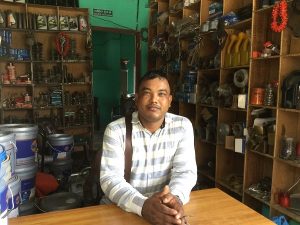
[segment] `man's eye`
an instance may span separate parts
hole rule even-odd
[[[163,96],[162,97],[167,95],[165,94],[167,93],[159,93],[159,96]]]

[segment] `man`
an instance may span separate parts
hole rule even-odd
[[[102,200],[103,203],[113,202],[126,211],[135,213],[143,217],[152,224],[158,225],[185,224],[185,217],[182,205],[188,202],[190,192],[196,182],[197,176],[197,171],[195,159],[194,141],[193,128],[191,122],[187,118],[169,113],[167,113],[172,101],[172,97],[168,81],[163,75],[158,72],[150,72],[141,78],[135,98],[136,100],[137,112],[132,113],[132,146],[133,150],[130,183],[127,183],[124,178],[124,155],[126,135],[125,119],[121,118],[109,124],[105,130],[103,144],[103,153],[101,162],[100,183],[105,196]]]

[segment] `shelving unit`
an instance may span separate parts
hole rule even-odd
[[[1,123],[34,123],[38,124],[47,121],[52,123],[57,131],[74,135],[75,142],[85,140],[92,146],[93,130],[92,56],[91,49],[87,46],[90,33],[88,29],[88,9],[67,7],[28,4],[5,2],[0,2],[2,12],[12,12],[19,19],[14,27],[2,24],[0,29],[2,40],[11,42],[7,43],[2,41],[1,47],[2,53],[0,59],[0,67],[2,76],[1,89]],[[38,14],[44,16],[45,24],[49,25],[48,16],[55,16],[57,19],[57,29],[51,30],[44,28],[38,28],[37,19]],[[73,26],[72,29],[61,30],[59,18],[63,16],[66,18],[73,18],[74,24],[69,23],[66,27]],[[13,65],[15,68],[13,70],[16,80],[12,80],[6,75],[8,71],[7,65]],[[22,48],[27,54],[23,58],[20,53],[13,55],[14,52],[19,52]],[[66,54],[59,54],[58,48],[62,52],[67,49]],[[4,46],[9,52],[3,53]],[[21,78],[22,74],[26,78]],[[4,37],[2,34],[9,35]]]
[[[279,33],[273,32],[270,27],[273,5],[262,8],[260,0],[223,0],[223,12],[223,16],[232,11],[236,12],[240,9],[247,6],[252,7],[252,17],[243,20],[231,25],[225,26],[225,30],[228,36],[228,42],[222,50],[220,67],[203,68],[203,64],[196,67],[197,73],[197,100],[195,105],[180,99],[178,103],[179,108],[178,113],[189,118],[193,123],[195,131],[195,144],[198,169],[198,178],[199,188],[218,187],[257,211],[271,217],[282,214],[286,215],[290,219],[300,222],[300,216],[293,211],[278,205],[278,195],[280,191],[286,191],[298,180],[300,173],[299,161],[283,159],[281,158],[282,144],[283,137],[292,137],[295,142],[299,142],[300,126],[300,110],[295,108],[283,108],[282,87],[284,80],[292,71],[300,69],[299,63],[300,53],[300,39],[294,37],[290,30],[286,29]],[[269,117],[274,118],[275,124],[269,127],[273,131],[268,131],[268,139],[264,146],[254,149],[247,145],[244,152],[237,152],[234,146],[227,146],[217,133],[220,125],[225,124],[233,125],[238,122],[244,126],[250,132],[254,125],[255,118],[253,114],[258,110],[266,110]],[[210,96],[204,99],[201,92],[211,93],[208,87],[215,88],[233,82],[234,73],[243,68],[250,74],[245,90],[239,90],[238,94],[246,94],[247,103],[245,108],[234,107]],[[238,34],[245,31],[250,44],[247,48],[249,52],[247,63],[232,65],[228,63],[226,48],[229,43],[231,34]],[[171,27],[172,23],[180,21],[193,14],[198,13],[199,17],[198,23],[201,30],[209,18],[209,5],[213,2],[222,2],[220,1],[201,0],[189,6],[185,6],[175,14],[168,14],[167,24]],[[164,67],[167,73],[172,79],[173,88],[178,91],[183,83],[187,71],[191,70],[185,57],[179,57],[180,69],[174,78],[169,62],[162,56],[157,57],[149,54],[149,69],[160,69]],[[163,32],[168,36],[170,30],[163,29],[153,21],[153,15],[166,12],[180,1],[174,0],[156,0],[156,8],[150,8],[150,17],[152,22],[149,28],[149,47],[153,40]],[[254,88],[265,89],[268,84],[273,84],[272,89],[274,93],[274,102],[270,104],[258,104],[251,102],[251,96]],[[205,57],[209,57],[213,51],[209,41],[214,35],[215,31],[200,31],[202,41],[200,62]],[[252,57],[251,53],[256,51],[261,52],[266,41],[270,41],[280,49],[280,54],[273,54],[267,57]],[[270,182],[270,193],[263,197],[253,193],[249,188],[263,180]],[[188,46],[194,41],[193,37],[179,39],[179,55],[182,56],[192,49]],[[217,124],[216,130],[209,135],[205,132],[209,129],[208,122],[203,118],[211,114],[216,115],[213,122]],[[300,184],[293,189],[293,193],[300,193]],[[169,44],[175,39],[167,38]]]

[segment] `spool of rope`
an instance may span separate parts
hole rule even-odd
[[[233,81],[236,86],[240,88],[244,88],[247,85],[248,81],[248,71],[245,69],[239,69],[241,70],[237,70],[234,74],[234,81]]]

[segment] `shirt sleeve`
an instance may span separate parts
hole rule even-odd
[[[169,186],[172,194],[179,197],[183,204],[186,204],[189,200],[189,196],[192,189],[196,183],[197,179],[197,169],[195,155],[194,140],[194,136],[193,127],[190,121],[185,117],[182,122],[182,127],[183,133],[180,134],[180,140],[174,157],[173,166],[171,173],[171,178]]]
[[[144,202],[147,198],[140,193],[135,189],[128,183],[126,181],[124,177],[124,160],[125,142],[124,144],[125,136],[125,124],[123,129],[112,129],[112,127],[108,126],[105,131],[103,139],[103,150],[101,162],[100,175],[100,184],[103,191],[106,197],[111,201],[126,211],[135,213],[141,216],[141,212]]]

